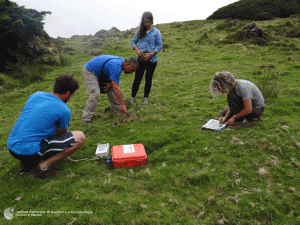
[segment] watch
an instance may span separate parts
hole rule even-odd
[[[233,118],[236,119],[236,116],[234,114]]]

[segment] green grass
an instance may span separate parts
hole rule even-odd
[[[300,128],[299,116],[300,104],[298,71],[299,51],[290,50],[272,45],[260,46],[245,42],[226,44],[219,40],[226,37],[227,33],[216,30],[216,26],[225,21],[193,21],[158,25],[164,39],[163,44],[169,46],[160,52],[148,105],[142,105],[144,82],[143,80],[134,105],[129,105],[129,100],[134,76],[122,74],[120,80],[120,88],[129,111],[134,117],[130,120],[121,115],[116,115],[111,111],[103,112],[110,103],[105,95],[100,96],[94,124],[88,125],[81,122],[82,113],[88,96],[82,73],[82,66],[94,56],[75,55],[71,56],[71,64],[46,73],[44,80],[34,83],[29,86],[0,94],[0,125],[0,184],[1,195],[0,214],[8,207],[14,207],[14,211],[57,211],[74,213],[43,213],[39,216],[15,217],[11,222],[0,216],[0,224],[258,224],[299,224],[300,176],[299,141]],[[38,180],[29,175],[23,177],[19,175],[19,162],[10,155],[5,147],[8,136],[28,97],[36,91],[51,91],[56,77],[66,73],[72,73],[80,82],[80,88],[68,103],[72,113],[70,130],[80,130],[86,133],[86,143],[71,158],[76,159],[93,157],[99,141],[113,145],[141,143],[145,146],[148,158],[146,166],[111,170],[100,160],[75,163],[66,159],[56,164],[63,171],[54,179]],[[220,133],[201,130],[201,126],[209,119],[218,118],[221,110],[226,107],[226,96],[221,94],[219,98],[213,98],[209,91],[210,82],[215,72],[224,70],[232,72],[237,79],[246,79],[258,84],[266,95],[266,108],[261,122],[253,124],[249,127],[235,130],[227,129]],[[113,42],[109,48],[102,50],[104,54],[115,54],[123,57],[136,56],[130,45],[131,37]],[[270,25],[276,25],[280,20],[257,22],[263,28]],[[300,48],[299,39],[288,39]],[[198,41],[206,33],[208,37]],[[274,80],[266,80],[273,75]],[[21,201],[14,200],[21,196]]]

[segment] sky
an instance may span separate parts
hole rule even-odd
[[[51,11],[53,14],[47,14],[44,20],[44,29],[51,37],[56,38],[58,37],[69,38],[75,35],[93,35],[102,29],[109,30],[114,27],[122,31],[138,27],[140,23],[143,12],[150,11],[153,15],[154,21],[154,25],[161,24],[194,20],[204,20],[219,8],[238,1],[236,0],[186,0],[182,1],[170,0],[153,0],[149,1],[141,0],[9,0],[22,6],[40,11]]]

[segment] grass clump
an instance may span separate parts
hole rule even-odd
[[[267,99],[272,98],[277,99],[279,95],[280,91],[280,85],[278,75],[272,74],[268,74],[266,75],[261,75],[255,80],[258,87],[261,91],[264,97],[265,98]]]
[[[46,75],[49,71],[53,70],[53,67],[47,65],[37,64],[29,64],[25,65],[20,63],[8,63],[10,64],[6,67],[5,76],[10,77],[10,79],[15,80],[12,82],[18,84],[15,86],[21,87],[21,88],[29,85],[34,82],[44,80],[44,79]],[[13,87],[9,85],[8,84],[7,88],[10,89],[9,87]]]

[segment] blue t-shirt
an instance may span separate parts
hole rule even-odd
[[[41,140],[49,137],[55,133],[58,128],[67,129],[71,116],[71,112],[67,105],[60,99],[50,93],[44,92],[36,92],[30,96],[26,103],[24,108],[21,113],[14,127],[13,128],[7,141],[7,148],[19,155],[32,155],[36,154],[40,151],[41,145],[40,147]]]
[[[122,72],[122,65],[124,60],[122,57],[109,55],[101,55],[103,56],[99,56],[90,60],[86,65],[87,70],[94,73],[97,77],[100,77],[101,73],[102,66],[104,62],[111,58],[113,58],[110,60],[104,65],[103,72],[106,75],[110,77],[108,78],[119,84],[119,81],[120,75]]]

